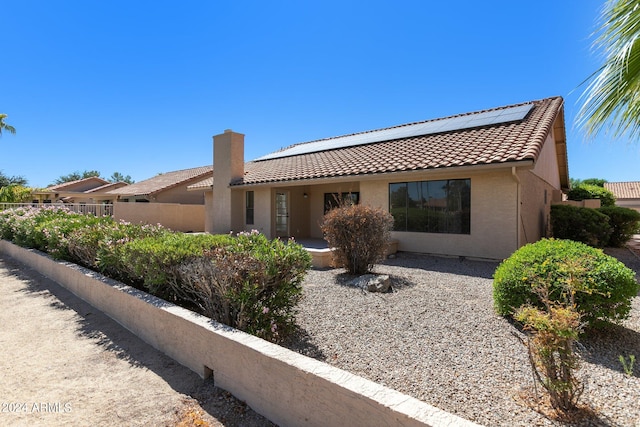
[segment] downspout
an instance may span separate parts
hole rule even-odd
[[[512,166],[511,171],[512,176],[516,184],[516,245],[515,249],[517,250],[520,246],[520,220],[521,212],[520,196],[521,198],[520,180],[517,175],[515,166]]]

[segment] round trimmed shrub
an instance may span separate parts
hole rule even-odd
[[[493,290],[494,304],[497,313],[504,316],[511,316],[521,305],[528,304],[541,308],[545,308],[534,289],[542,281],[549,283],[550,301],[563,302],[570,278],[577,279],[578,286],[575,295],[576,309],[588,325],[597,326],[607,321],[618,322],[629,317],[632,298],[638,294],[640,287],[635,278],[635,273],[618,260],[605,254],[600,250],[581,243],[568,240],[545,239],[523,246],[499,265],[494,274]]]

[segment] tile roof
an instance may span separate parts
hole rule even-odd
[[[179,185],[206,178],[208,174],[213,174],[213,165],[205,166],[163,173],[151,178],[120,188],[106,192],[107,194],[124,195],[149,195],[157,193]]]
[[[245,176],[231,185],[244,185],[336,177],[342,177],[405,171],[434,169],[461,166],[496,164],[537,159],[545,139],[552,129],[555,120],[562,111],[563,100],[560,96],[534,101],[534,108],[523,120],[419,136],[415,136],[391,140],[266,160],[256,160],[245,164]],[[523,104],[508,106],[450,117],[444,119],[510,108]]]
[[[70,181],[50,186],[44,189],[44,191],[63,191],[68,190],[72,187],[87,187],[83,184],[88,184],[93,181],[95,184],[94,188],[105,185],[110,183],[108,181],[99,177],[92,176],[90,177],[78,180]],[[73,191],[73,189],[70,190]]]
[[[86,191],[83,193],[91,193],[98,192],[107,191],[111,189],[115,189],[123,187],[129,185],[128,183],[120,181],[121,182],[113,182],[115,183],[110,182],[104,185]]]
[[[608,182],[604,184],[604,187],[612,192],[617,199],[640,199],[640,182],[637,181],[633,182]]]

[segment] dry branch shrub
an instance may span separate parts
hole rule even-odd
[[[393,216],[388,212],[381,209],[359,204],[343,204],[325,214],[321,228],[328,243],[333,249],[333,260],[335,265],[347,269],[348,273],[356,275],[364,274],[370,271],[375,263],[384,259],[390,239],[390,235],[393,225]]]
[[[177,270],[177,277],[181,291],[180,298],[189,300],[199,307],[203,314],[219,322],[274,342],[279,342],[294,330],[296,307],[302,295],[302,282],[311,262],[310,256],[304,248],[292,241],[284,242],[277,239],[269,240],[263,235],[256,232],[242,233],[228,245],[214,248],[200,257],[194,257],[180,265]]]
[[[521,306],[514,315],[515,319],[523,323],[525,329],[533,333],[528,342],[528,348],[529,358],[535,378],[549,394],[550,402],[554,409],[565,412],[575,409],[584,388],[576,374],[580,360],[576,352],[576,344],[582,328],[581,317],[580,313],[576,310],[575,295],[583,287],[579,280],[581,266],[573,262],[564,266],[569,275],[564,282],[564,288],[562,294],[562,302],[552,302],[549,297],[550,287],[547,280],[540,278],[536,279],[535,292],[540,298],[544,305],[544,309],[526,305]]]

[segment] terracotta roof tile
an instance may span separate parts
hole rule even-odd
[[[604,187],[612,192],[617,199],[640,199],[640,182],[637,181],[633,182],[608,182],[604,184]]]
[[[85,187],[91,183],[96,184],[93,188],[104,185],[109,184],[109,182],[99,177],[92,176],[90,177],[78,180],[70,181],[50,186],[44,189],[44,191],[63,191],[71,189],[72,192],[73,190],[72,188],[80,186]],[[85,183],[87,185],[81,185]]]
[[[245,174],[243,179],[232,183],[232,185],[243,185],[322,178],[364,175],[369,174],[433,169],[459,166],[504,163],[528,160],[536,160],[557,116],[562,109],[563,101],[559,96],[532,102],[535,106],[523,120],[480,127],[391,140],[266,160],[256,160],[245,164]],[[514,107],[513,105],[485,111],[499,110]]]
[[[196,182],[204,178],[209,174],[213,174],[213,165],[205,166],[164,173],[143,181],[138,182],[124,187],[108,191],[107,194],[124,195],[151,195],[173,187],[191,182]]]

